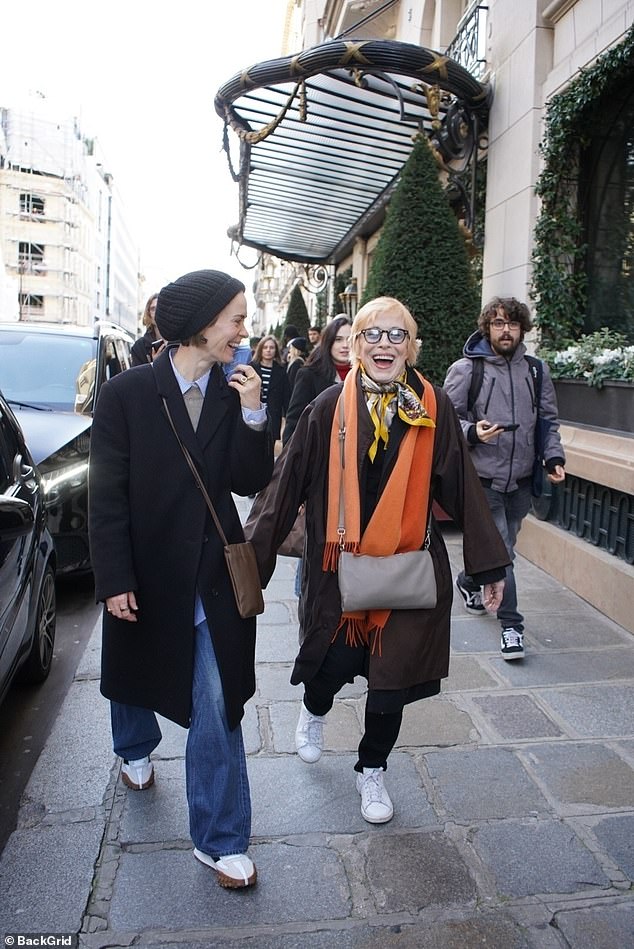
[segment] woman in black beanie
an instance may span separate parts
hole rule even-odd
[[[114,750],[122,759],[122,780],[130,789],[143,790],[154,783],[154,766],[149,757],[162,738],[155,711],[189,729],[186,754],[186,778],[190,828],[196,859],[214,870],[222,887],[247,887],[256,882],[256,869],[247,855],[251,822],[250,794],[240,725],[245,703],[255,690],[255,619],[242,619],[238,613],[219,535],[178,440],[187,447],[205,486],[230,544],[245,539],[231,492],[245,496],[261,490],[270,479],[273,463],[272,445],[260,396],[260,378],[251,367],[239,364],[226,380],[221,365],[230,363],[247,334],[244,284],[229,275],[212,269],[189,273],[160,290],[155,320],[162,337],[172,344],[151,363],[114,377],[102,387],[91,431],[89,527],[97,601],[104,601],[101,693],[110,699]]]
[[[297,373],[302,366],[304,365],[309,354],[309,347],[308,340],[303,337],[295,337],[289,343],[289,357],[287,367],[287,371],[291,394],[293,389]]]

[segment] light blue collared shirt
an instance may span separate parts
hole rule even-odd
[[[204,399],[208,385],[211,369],[207,370],[204,374],[192,382],[184,378],[175,367],[173,357],[173,350],[169,351],[172,368],[180,389],[183,395],[194,385],[198,386]],[[267,416],[265,407],[261,406],[260,410],[253,410],[242,408],[243,419],[248,426],[258,430],[263,430],[266,425]],[[194,624],[196,626],[203,622],[206,618],[201,598],[197,590],[195,603]]]
[[[182,393],[185,394],[193,385],[197,385],[201,392],[204,399],[207,390],[211,369],[207,370],[204,374],[197,379],[193,381],[185,379],[177,370],[173,360],[174,350],[169,350],[170,359],[173,371]],[[262,405],[259,410],[253,410],[242,407],[242,413],[243,419],[247,425],[257,430],[263,430],[266,426],[267,414],[266,407]]]

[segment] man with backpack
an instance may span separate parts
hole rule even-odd
[[[549,482],[560,483],[565,479],[565,458],[559,434],[556,397],[548,368],[542,361],[527,355],[523,341],[532,324],[528,307],[513,297],[495,297],[482,309],[477,329],[465,343],[463,357],[449,367],[444,385],[461,421],[464,434],[471,449],[471,457],[481,481],[497,527],[513,560],[517,534],[530,507],[532,493],[540,493],[535,483],[543,465]],[[496,614],[501,626],[501,653],[505,660],[524,658],[523,617],[518,611],[513,564],[507,568],[503,600]],[[469,612],[485,614],[480,588],[463,570],[456,579],[456,586]]]

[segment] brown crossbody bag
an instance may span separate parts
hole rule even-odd
[[[170,424],[210,512],[223,544],[225,560],[232,585],[238,612],[242,618],[248,618],[261,614],[264,610],[264,604],[259,573],[254,549],[251,542],[229,543],[205,486],[188,449],[184,444],[177,431],[167,405],[167,401],[163,399],[165,410]]]

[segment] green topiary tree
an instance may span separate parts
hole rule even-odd
[[[442,385],[448,366],[461,356],[465,340],[476,327],[479,310],[479,291],[474,278],[463,236],[439,180],[438,167],[426,137],[419,134],[390,202],[361,303],[385,295],[395,297],[407,306],[418,323],[422,345],[418,364],[426,376],[435,383]]]
[[[292,291],[287,310],[285,320],[285,325],[293,325],[297,327],[300,336],[307,337],[310,323],[308,311],[299,285],[295,285]]]

